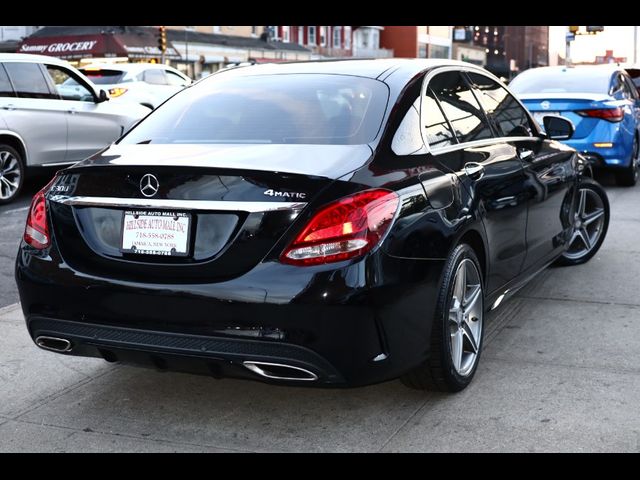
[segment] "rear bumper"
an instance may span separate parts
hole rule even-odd
[[[207,284],[143,284],[109,278],[100,278],[73,270],[58,257],[54,247],[42,254],[22,244],[16,263],[16,276],[22,307],[31,337],[45,336],[68,339],[72,345],[69,355],[90,356],[172,370],[271,381],[248,368],[245,362],[264,362],[295,367],[312,373],[318,379],[296,383],[324,386],[355,386],[375,383],[395,378],[427,359],[433,310],[444,260],[399,260],[379,252],[356,263],[331,267],[299,268],[274,262],[261,264],[243,276],[230,281]]]
[[[606,135],[601,134],[597,135],[591,135],[582,139],[572,139],[564,142],[581,153],[589,160],[594,167],[599,168],[614,169],[625,168],[630,165],[632,146],[633,148],[633,138],[619,130]],[[595,143],[611,142],[614,146],[605,148],[595,146]]]

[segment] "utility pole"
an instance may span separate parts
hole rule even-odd
[[[638,39],[638,26],[634,26],[634,40],[633,59],[634,65],[637,63],[638,59],[637,59]]]

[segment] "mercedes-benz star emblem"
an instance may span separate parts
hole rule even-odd
[[[143,195],[147,197],[152,197],[158,192],[159,188],[159,182],[155,176],[151,174],[145,174],[140,181],[140,190]]]

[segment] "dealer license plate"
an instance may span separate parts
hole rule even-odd
[[[122,251],[128,253],[171,256],[187,256],[188,252],[191,217],[189,213],[152,211],[125,211],[123,215],[122,244]]]

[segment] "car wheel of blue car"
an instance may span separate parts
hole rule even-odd
[[[639,150],[639,144],[637,134],[634,138],[634,140],[631,157],[631,161],[628,167],[621,171],[616,173],[616,182],[621,186],[635,186],[638,180],[640,167]]]

